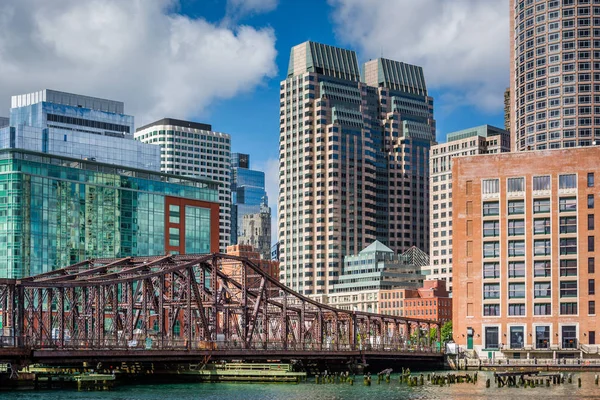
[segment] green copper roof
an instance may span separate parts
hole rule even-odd
[[[393,251],[382,243],[376,240],[371,244],[360,252],[359,254],[365,254],[379,252],[383,252],[394,253]]]

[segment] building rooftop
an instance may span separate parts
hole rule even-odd
[[[120,114],[124,114],[124,102],[106,99],[64,92],[48,89],[44,89],[31,93],[11,96],[11,108],[15,108],[27,106],[38,103],[43,102],[53,103],[75,107]]]
[[[155,126],[165,125],[182,127],[195,129],[208,131],[212,131],[212,127],[210,124],[206,124],[197,122],[181,120],[172,118],[165,118],[158,120],[149,124],[142,126],[136,129],[136,132]]]
[[[375,239],[375,241],[360,252],[359,254],[367,254],[371,253],[380,252],[394,253],[394,251],[389,248],[379,241]]]
[[[508,135],[509,134],[506,130],[486,124],[487,125],[482,125],[465,129],[447,134],[447,142],[461,140],[466,138],[480,136],[484,137],[493,136],[504,134]]]

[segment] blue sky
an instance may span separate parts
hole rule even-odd
[[[503,93],[508,84],[509,53],[508,0],[135,0],[2,0],[0,7],[0,116],[8,115],[11,95],[27,93],[46,88],[124,101],[126,112],[135,116],[136,127],[164,117],[188,119],[211,124],[215,130],[231,134],[233,151],[250,154],[252,167],[266,171],[270,205],[276,211],[278,176],[279,84],[286,76],[290,47],[308,40],[356,50],[360,63],[380,56],[422,66],[430,94],[434,99],[438,141],[445,141],[446,133],[482,124],[503,125]]]

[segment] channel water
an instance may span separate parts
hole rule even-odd
[[[493,373],[479,371],[477,384],[465,383],[441,386],[437,386],[427,382],[423,386],[411,387],[399,383],[398,374],[393,374],[390,383],[377,384],[376,375],[371,386],[364,386],[362,376],[357,375],[353,387],[349,383],[333,384],[316,384],[313,377],[300,384],[201,383],[185,384],[137,385],[120,385],[111,391],[103,392],[78,392],[74,390],[26,391],[0,392],[0,399],[39,400],[161,400],[175,399],[179,400],[216,399],[239,400],[317,400],[374,399],[381,400],[404,399],[543,399],[561,398],[565,399],[600,398],[600,387],[594,384],[594,372],[573,373],[573,383],[547,387],[543,386],[532,388],[499,388],[494,383]],[[491,388],[486,388],[486,378],[491,378]],[[581,388],[577,387],[579,376],[582,380]],[[449,372],[444,370],[438,374],[444,374]]]

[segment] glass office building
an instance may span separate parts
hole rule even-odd
[[[115,101],[45,89],[34,93],[12,96],[9,125],[14,129],[5,128],[0,130],[0,148],[17,148],[75,158],[85,159],[143,169],[160,171],[160,149],[134,140],[134,117],[124,113],[124,102]]]
[[[265,190],[265,172],[250,169],[250,158],[248,154],[236,153],[232,153],[231,158],[232,162],[231,173],[232,211],[232,216],[231,243],[238,244],[239,238],[242,234],[243,218],[245,215],[256,214],[260,213],[268,202],[267,194]],[[270,247],[270,236],[268,241]]]
[[[106,257],[151,256],[169,253],[206,253],[219,251],[219,223],[218,184],[209,180],[177,176],[78,159],[51,155],[24,150],[2,149],[0,155],[0,278],[17,278],[42,273],[91,258]]]

